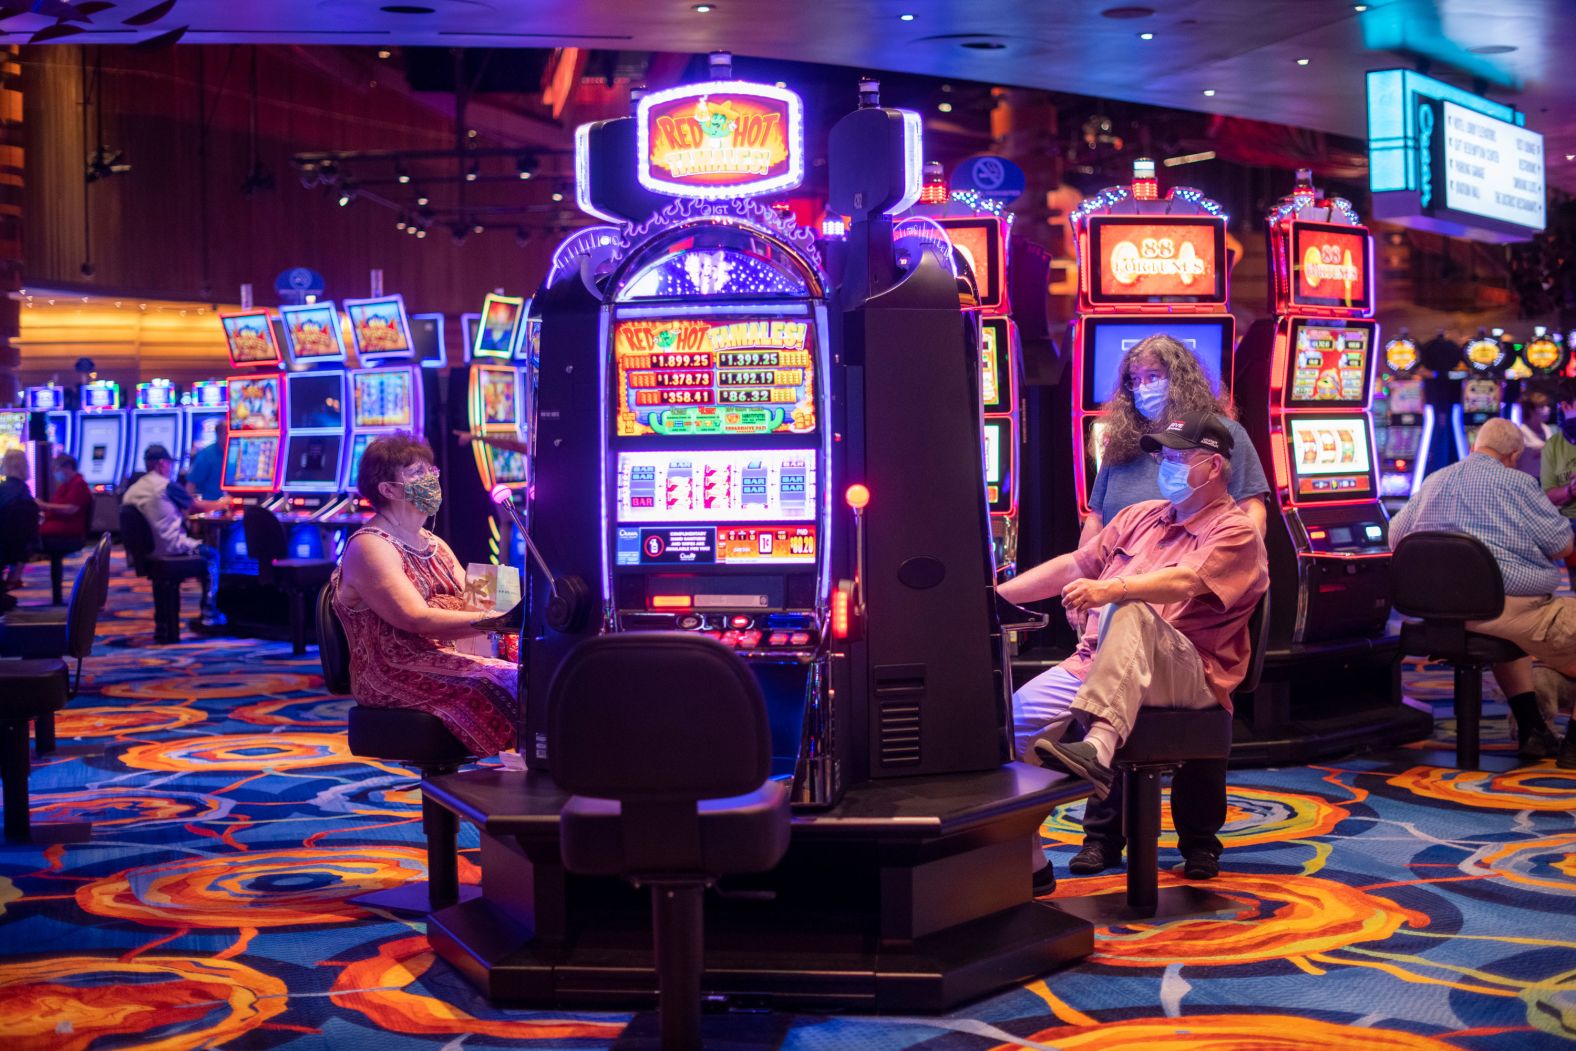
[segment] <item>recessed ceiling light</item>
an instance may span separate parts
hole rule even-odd
[[[1203,92],[1204,96],[1209,97],[1213,97],[1216,93],[1215,89],[1204,89]]]
[[[1576,154],[1566,154],[1566,161],[1576,161]]]
[[[562,202],[564,199],[563,193],[555,191],[551,196],[552,201],[556,203]]]
[[[944,113],[948,113],[952,112],[953,108],[952,104],[948,102],[940,102],[937,107],[938,111]]]
[[[1310,59],[1306,58],[1300,58],[1296,60],[1296,64],[1300,66],[1306,66],[1310,64]]]
[[[1153,40],[1155,35],[1153,32],[1144,32],[1139,34],[1139,38],[1142,40],[1147,41]]]
[[[1142,6],[1130,5],[1128,6],[1119,6],[1106,9],[1100,12],[1103,17],[1120,20],[1128,20],[1145,18],[1156,14],[1153,8]]]
[[[1353,7],[1355,12],[1360,13],[1367,11],[1369,9],[1369,5],[1363,4],[1358,4]]]
[[[1502,45],[1483,45],[1469,48],[1468,52],[1479,55],[1490,55],[1507,54],[1517,50],[1517,46],[1513,45]]]
[[[377,53],[377,57],[380,59],[387,59],[391,57],[391,51],[387,49],[380,49]]]
[[[697,13],[709,13],[715,9],[712,4],[697,4],[691,9]]]
[[[916,19],[916,15],[909,13],[904,13],[899,16],[900,21],[907,22],[911,22]]]
[[[436,9],[425,5],[409,4],[387,4],[379,9],[386,13],[410,15],[423,15],[436,13]]]

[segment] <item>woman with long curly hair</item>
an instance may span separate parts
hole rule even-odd
[[[1237,450],[1233,459],[1229,491],[1263,535],[1267,516],[1263,497],[1270,491],[1261,463],[1246,431],[1236,421],[1233,407],[1228,397],[1216,396],[1198,359],[1186,345],[1170,335],[1156,334],[1136,343],[1120,361],[1116,390],[1104,407],[1101,463],[1090,498],[1091,512],[1084,521],[1080,541],[1087,541],[1124,508],[1134,503],[1164,498],[1157,483],[1158,461],[1154,455],[1141,451],[1140,440],[1144,435],[1162,429],[1170,419],[1188,412],[1213,411],[1220,415],[1231,433]]]
[[[1262,535],[1267,521],[1264,497],[1270,489],[1250,437],[1236,421],[1229,398],[1217,396],[1197,358],[1187,346],[1170,335],[1156,334],[1133,345],[1120,362],[1117,387],[1106,407],[1103,455],[1090,500],[1091,511],[1084,522],[1081,543],[1088,543],[1114,516],[1131,504],[1166,498],[1159,486],[1157,457],[1140,449],[1140,438],[1164,428],[1172,420],[1188,412],[1213,411],[1221,417],[1234,442],[1228,490]],[[1193,760],[1182,764],[1173,777],[1171,807],[1186,879],[1209,879],[1218,873],[1222,844],[1217,836],[1226,818],[1226,760]],[[1089,800],[1083,818],[1085,837],[1081,851],[1069,863],[1070,872],[1086,876],[1120,864],[1125,845],[1119,785],[1102,800]]]

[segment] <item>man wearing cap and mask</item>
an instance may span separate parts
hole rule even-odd
[[[219,576],[219,553],[216,548],[198,541],[186,532],[184,515],[172,497],[171,485],[175,464],[168,450],[162,444],[151,444],[144,452],[146,472],[131,485],[123,496],[123,503],[136,508],[147,520],[154,537],[154,555],[162,557],[184,557],[196,555],[205,558],[207,568],[202,583],[202,626],[212,627],[224,624],[226,618],[218,611],[215,600]]]
[[[1234,439],[1213,411],[1183,414],[1140,441],[1145,451],[1160,454],[1158,484],[1166,499],[1136,503],[1125,509],[1079,547],[997,585],[1002,597],[1019,605],[1060,597],[1069,610],[1085,617],[1078,650],[1065,661],[1018,688],[1013,699],[1015,755],[1025,762],[1065,770],[1089,780],[1098,799],[1108,794],[1113,778],[1112,759],[1145,707],[1231,708],[1230,694],[1246,674],[1250,657],[1249,618],[1268,585],[1266,549],[1256,527],[1228,493]],[[1055,884],[1048,864],[1035,873],[1037,893]],[[1085,728],[1082,741],[1063,739],[1074,720]],[[1036,836],[1033,853],[1044,861]]]

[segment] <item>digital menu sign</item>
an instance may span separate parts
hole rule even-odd
[[[1325,408],[1366,406],[1374,324],[1367,322],[1335,322],[1301,321],[1293,324],[1290,340],[1290,368],[1285,401],[1286,407]]]
[[[1129,216],[1091,216],[1087,221],[1088,249],[1086,263],[1094,269],[1084,284],[1092,304],[1116,304],[1150,302],[1225,303],[1227,291],[1225,220],[1205,217]]]
[[[1448,209],[1534,230],[1545,229],[1547,200],[1543,135],[1442,99],[1437,136],[1436,180],[1443,183],[1443,204]]]
[[[1368,265],[1370,238],[1365,228],[1322,223],[1298,222],[1293,224],[1291,242],[1292,304],[1300,306],[1342,308],[1364,313],[1372,306]]]
[[[814,520],[816,509],[816,453],[810,449],[678,451],[621,451],[617,458],[617,519],[621,522],[773,522]]]
[[[1366,415],[1289,417],[1285,421],[1291,444],[1291,465],[1295,479],[1295,495],[1299,502],[1369,498],[1374,494],[1374,484],[1369,445],[1368,422]]]
[[[640,100],[637,111],[638,158],[637,177],[644,188],[662,194],[709,198],[737,197],[778,192],[798,186],[803,177],[804,155],[803,107],[798,96],[787,89],[738,81],[716,82],[684,86],[648,94]]]
[[[810,434],[816,430],[814,329],[808,319],[763,318],[719,320],[685,317],[618,321],[614,330],[614,359],[617,389],[614,404],[616,435],[624,437],[658,434],[668,436]]]

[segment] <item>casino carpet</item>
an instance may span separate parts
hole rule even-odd
[[[127,575],[117,553],[111,596],[81,694],[60,718],[61,757],[37,764],[31,781],[37,817],[94,821],[92,842],[61,847],[0,846],[0,1028],[5,1050],[204,1047],[374,1049],[604,1046],[622,1030],[627,1013],[494,1010],[426,947],[422,924],[359,909],[347,898],[422,875],[418,796],[405,770],[350,757],[343,732],[348,701],[323,692],[314,655],[292,659],[285,644],[219,639],[153,649],[149,586]],[[941,1017],[796,1017],[785,1046],[793,1049],[1206,1048],[1530,1049],[1576,1040],[1576,778],[1547,763],[1489,775],[1436,767],[1415,747],[1292,769],[1233,772],[1225,870],[1213,887],[1250,907],[1238,919],[1142,924],[1099,931],[1095,955],[1080,965]],[[1448,674],[1412,669],[1409,692],[1439,706],[1439,744],[1449,747]],[[1077,803],[1054,812],[1043,832],[1062,873],[1077,839]],[[1115,889],[1123,877],[1063,880],[1061,896]],[[1500,704],[1484,732],[1488,754],[1510,751]],[[44,565],[31,566],[23,602],[47,602]]]

